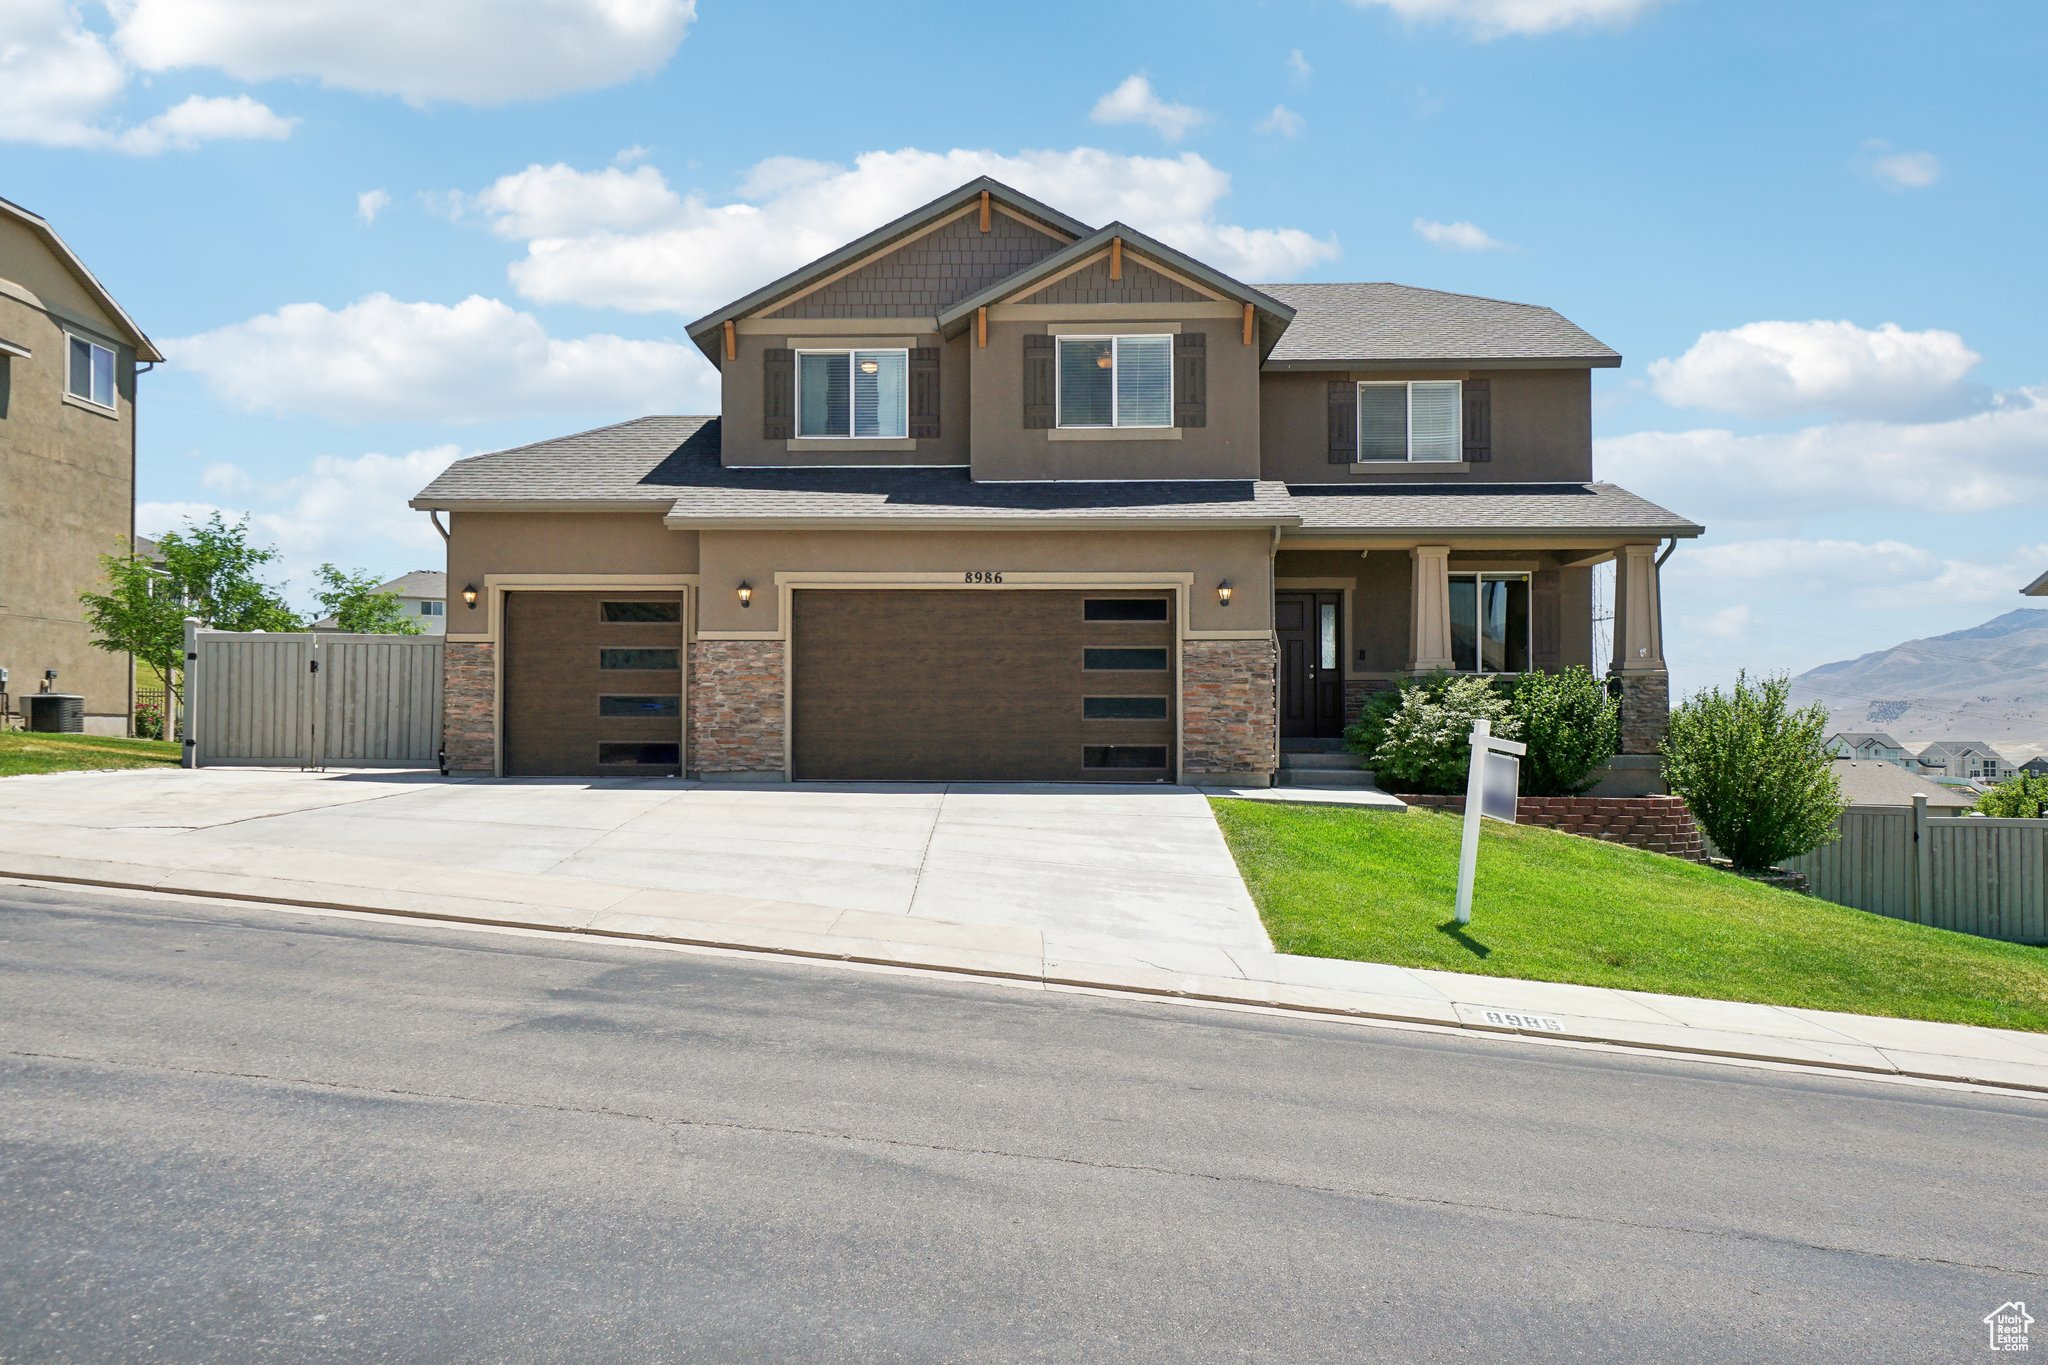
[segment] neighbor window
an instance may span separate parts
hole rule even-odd
[[[1463,385],[1458,381],[1367,382],[1358,385],[1358,461],[1457,462],[1463,457],[1461,398]]]
[[[438,600],[424,600],[419,603],[419,614],[425,616],[436,617],[445,615],[445,602]]]
[[[907,436],[908,350],[860,350],[798,351],[798,437],[903,438]]]
[[[1057,337],[1058,425],[1063,428],[1163,428],[1172,426],[1173,337],[1169,335],[1123,335],[1099,337]]]
[[[1489,673],[1522,673],[1530,667],[1530,586],[1528,574],[1454,573],[1449,576],[1451,641],[1453,665],[1457,671]]]
[[[69,340],[67,391],[71,395],[102,407],[111,408],[115,407],[114,350],[73,335]]]

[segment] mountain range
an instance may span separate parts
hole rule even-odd
[[[1989,743],[2015,763],[2048,751],[2048,609],[2015,609],[1972,628],[1903,643],[1850,660],[1823,664],[1791,679],[1792,700],[1800,706],[1817,701],[1827,707],[1834,729],[1885,731],[1913,749],[1938,739],[1973,739]]]

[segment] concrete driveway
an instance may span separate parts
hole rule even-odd
[[[744,786],[637,780],[454,780],[416,773],[211,769],[53,775],[0,782],[0,821],[67,827],[89,845],[92,831],[146,831],[192,843],[309,853],[309,864],[340,855],[421,865],[748,897],[827,908],[1042,931],[1048,952],[1141,961],[1175,971],[1236,970],[1230,951],[1271,953],[1269,941],[1203,796],[1189,789],[1142,786],[815,784]]]

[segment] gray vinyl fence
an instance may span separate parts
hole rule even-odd
[[[239,633],[208,631],[187,625],[185,762],[189,766],[239,765],[431,767],[439,761],[443,643],[438,637],[309,633]]]
[[[1837,903],[1922,924],[2020,943],[2048,943],[2048,820],[1928,815],[1924,799],[1910,808],[1850,808],[1837,822],[1842,838],[1785,865],[1806,875],[1814,895]]]

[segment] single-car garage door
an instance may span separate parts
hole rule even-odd
[[[912,781],[1148,781],[1173,777],[1176,702],[1173,603],[1168,593],[1025,590],[813,590],[794,593],[791,656],[793,770],[797,779]]]
[[[682,762],[682,605],[679,593],[514,592],[506,594],[503,675],[505,773],[516,776],[648,776],[678,773]]]

